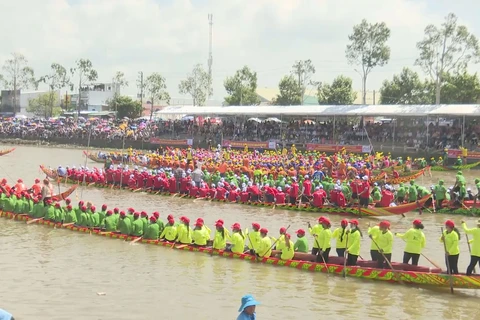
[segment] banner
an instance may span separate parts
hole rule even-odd
[[[149,141],[151,144],[155,144],[171,146],[189,146],[193,145],[193,139],[175,140],[163,139],[155,137],[151,137]]]
[[[244,141],[237,141],[223,140],[223,147],[227,147],[230,146],[233,148],[245,148],[245,144],[249,149],[256,149],[260,148],[265,149],[269,149],[270,147],[269,142],[264,142]]]
[[[316,151],[334,153],[344,150],[348,153],[366,153],[370,152],[370,146],[352,145],[333,145],[313,144],[306,144],[306,149],[310,151]]]
[[[454,158],[461,157],[465,157],[465,154],[467,159],[476,159],[480,160],[480,152],[470,151],[465,150],[465,151],[460,150],[456,149],[452,149],[447,151],[448,158]]]

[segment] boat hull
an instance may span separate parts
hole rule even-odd
[[[10,148],[12,149],[0,150],[0,156],[2,156],[10,153],[14,151],[16,149],[14,148]]]
[[[257,258],[251,255],[245,254],[237,254],[220,250],[214,250],[210,248],[204,248],[187,245],[179,245],[157,240],[147,240],[143,239],[137,242],[140,243],[161,246],[179,250],[208,254],[223,257],[250,261],[270,265],[289,267],[305,271],[320,272],[338,275],[344,275],[349,277],[388,282],[449,288],[451,278],[448,274],[425,272],[403,271],[393,271],[390,269],[367,268],[355,266],[343,268],[343,265],[317,263],[308,261],[290,260],[283,260],[276,258]],[[38,220],[34,223],[41,225],[66,229],[84,233],[89,233],[106,238],[119,239],[125,241],[131,241],[138,238],[116,233],[110,233],[74,226],[63,226],[59,223]],[[454,288],[471,289],[480,289],[480,276],[452,275]],[[28,221],[33,219],[24,215],[15,215],[9,212],[0,212],[0,217],[22,221]]]

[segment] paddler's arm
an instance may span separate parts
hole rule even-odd
[[[467,228],[467,226],[465,222],[465,221],[462,220],[462,227],[465,233],[468,234],[473,234],[475,229],[471,229]]]

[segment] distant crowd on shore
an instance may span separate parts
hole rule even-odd
[[[368,122],[364,125],[350,121],[318,121],[301,118],[286,121],[275,118],[262,119],[241,117],[235,118],[195,118],[187,116],[178,120],[168,120],[156,119],[152,121],[143,118],[137,119],[111,119],[91,118],[87,119],[80,117],[78,123],[72,118],[60,117],[47,120],[20,118],[8,118],[0,121],[0,136],[4,138],[37,138],[41,140],[48,140],[53,138],[123,140],[135,141],[140,140],[147,141],[153,137],[168,139],[188,139],[193,138],[195,142],[215,145],[223,140],[240,141],[277,141],[277,143],[296,144],[308,143],[325,144],[337,143],[345,145],[365,145],[370,143],[393,144],[399,147],[404,146],[417,149],[431,148],[440,150],[446,149],[456,149],[462,145],[462,123],[458,121],[439,121],[429,123],[428,128],[425,122],[418,119],[385,119],[374,122]],[[477,150],[480,127],[474,119],[466,123],[464,145],[470,150]]]

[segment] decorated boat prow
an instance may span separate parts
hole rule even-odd
[[[14,148],[10,148],[12,149],[0,150],[0,156],[3,156],[8,154],[14,151],[16,149]]]

